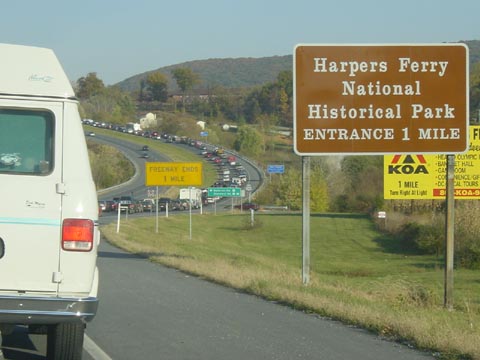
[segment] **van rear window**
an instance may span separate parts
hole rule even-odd
[[[35,175],[47,175],[53,170],[54,122],[54,117],[51,112],[39,110],[0,109],[0,173],[24,174]]]

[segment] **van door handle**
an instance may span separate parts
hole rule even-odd
[[[5,253],[5,244],[2,238],[0,238],[0,259],[4,257]]]
[[[63,183],[57,183],[56,186],[56,193],[61,194],[65,194],[65,184]]]

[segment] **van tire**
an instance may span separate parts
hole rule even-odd
[[[60,323],[62,324],[51,325],[48,327],[47,340],[47,360],[81,360],[83,351],[83,342],[85,325],[81,323]]]

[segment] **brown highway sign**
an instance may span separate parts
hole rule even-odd
[[[299,155],[358,154],[413,153],[462,153],[468,148],[468,48],[462,43],[449,44],[405,45],[297,45],[294,50],[294,150]]]

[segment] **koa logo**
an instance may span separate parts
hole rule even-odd
[[[429,173],[425,165],[426,161],[423,155],[417,155],[415,156],[417,160],[416,161],[412,155],[406,155],[403,157],[403,161],[399,161],[402,159],[402,155],[395,155],[392,160],[391,164],[389,164],[388,169],[388,174],[402,174],[406,175],[413,174],[427,174]]]

